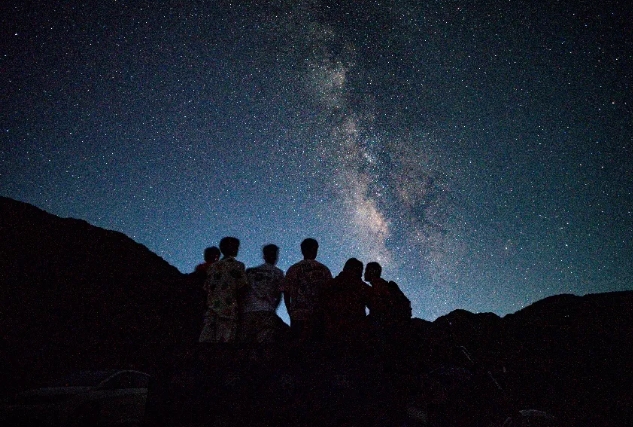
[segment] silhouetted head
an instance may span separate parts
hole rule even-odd
[[[301,244],[301,249],[304,259],[312,260],[316,259],[318,251],[318,247],[319,247],[318,243],[315,239],[311,238],[306,238]]]
[[[219,246],[222,253],[225,257],[231,256],[236,257],[239,250],[240,240],[234,237],[225,237],[221,239]]]
[[[278,259],[279,247],[273,244],[268,244],[263,247],[263,258],[266,263],[275,265],[276,264]]]
[[[380,278],[381,276],[382,268],[378,262],[370,262],[366,265],[365,272],[365,276],[364,274],[365,281],[370,281],[373,279]]]
[[[213,246],[211,247],[207,247],[204,252],[204,258],[205,262],[210,263],[217,261],[220,257],[220,250],[217,246]]]
[[[359,279],[363,276],[363,263],[359,260],[355,258],[349,258],[346,262],[342,270],[351,274]]]

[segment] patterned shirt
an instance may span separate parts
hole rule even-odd
[[[286,305],[290,318],[299,320],[306,319],[312,315],[319,307],[321,294],[324,284],[332,278],[331,272],[326,266],[315,260],[302,260],[289,268],[287,272],[283,287],[283,290],[286,294]]]
[[[240,289],[248,284],[245,272],[245,265],[233,257],[227,257],[212,264],[208,271],[208,276],[205,284],[205,288],[208,293],[207,301],[209,309],[219,317],[225,318],[236,319],[238,315],[238,311],[237,294]]]
[[[272,264],[265,263],[259,266],[247,269],[246,274],[249,285],[244,300],[243,312],[249,312],[262,311],[275,312],[280,302],[281,297],[282,283],[284,276],[283,271]]]

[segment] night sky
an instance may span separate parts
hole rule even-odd
[[[310,236],[320,241],[319,258],[337,275],[348,257],[383,263],[385,279],[397,281],[411,300],[415,316],[431,320],[456,308],[506,315],[549,295],[633,289],[633,13],[629,1],[423,1],[271,1],[267,2],[135,1],[35,2],[2,0],[0,7],[0,194],[33,204],[56,215],[84,219],[97,226],[123,232],[186,273],[202,260],[203,249],[232,234],[243,241],[239,257],[248,267],[261,263],[261,246],[273,242],[281,247],[279,266],[284,270],[300,259],[299,242]]]

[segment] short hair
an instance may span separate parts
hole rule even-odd
[[[231,256],[235,257],[238,253],[240,244],[240,240],[234,237],[225,237],[221,239],[219,246],[220,250],[224,256]]]
[[[268,244],[263,247],[262,251],[263,253],[263,257],[266,262],[271,264],[275,264],[278,259],[279,247],[276,245],[272,244]]]
[[[359,260],[355,258],[351,258],[346,261],[342,271],[346,271],[354,273],[360,277],[361,275],[362,277],[363,269],[363,263]]]
[[[207,263],[213,259],[217,259],[220,257],[220,253],[221,253],[219,248],[215,246],[211,246],[213,247],[207,247],[204,251],[204,259]]]
[[[366,266],[366,270],[372,270],[376,272],[378,276],[379,277],[380,277],[382,272],[382,268],[380,264],[377,262],[369,262]]]
[[[301,245],[301,249],[302,253],[306,258],[311,259],[315,259],[318,252],[318,241],[312,238],[307,238],[302,241]]]

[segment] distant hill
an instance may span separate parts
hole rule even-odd
[[[194,347],[200,330],[205,298],[198,283],[143,246],[120,233],[95,227],[82,220],[60,218],[28,204],[0,197],[0,395],[68,371],[85,368],[127,367],[150,371],[174,359],[172,349],[184,346]],[[569,419],[594,425],[610,420],[633,423],[633,291],[580,296],[559,295],[546,298],[503,318],[491,313],[474,314],[464,310],[456,310],[431,322],[413,318],[400,332],[399,345],[392,357],[401,379],[394,382],[404,397],[415,389],[417,379],[433,368],[459,362],[458,346],[465,346],[479,365],[489,367],[523,407],[548,408]]]

